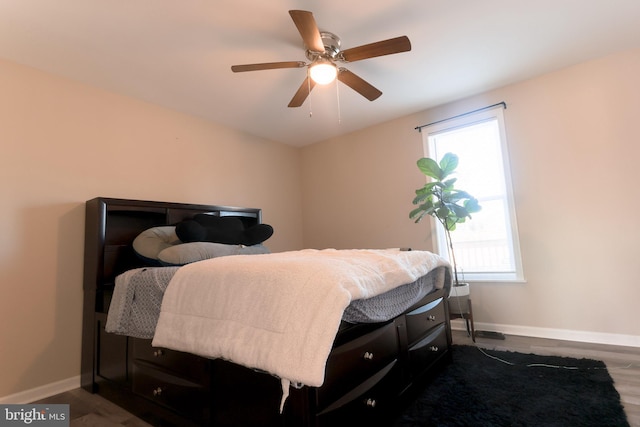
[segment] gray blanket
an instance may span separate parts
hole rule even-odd
[[[150,267],[131,270],[117,276],[113,295],[105,328],[107,332],[139,338],[151,339],[154,335],[164,293],[171,279],[179,267]],[[405,311],[435,289],[437,283],[443,283],[445,272],[445,268],[437,268],[414,282],[404,285],[372,298],[355,300],[345,309],[342,320],[349,323],[372,323],[381,322],[394,318]]]
[[[108,332],[140,338],[153,338],[160,311],[163,295],[171,279],[179,267],[155,267],[130,270],[116,277],[115,287],[108,314],[105,330]]]

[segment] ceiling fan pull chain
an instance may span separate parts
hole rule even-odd
[[[309,116],[311,119],[313,114],[312,109],[312,100],[310,95],[311,93],[311,81],[309,68],[307,68],[307,83],[309,99]]]
[[[335,82],[336,90],[337,102],[338,120],[338,124],[341,124],[341,110],[340,105],[339,86],[337,78]]]

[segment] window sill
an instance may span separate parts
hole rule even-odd
[[[510,278],[499,278],[466,278],[463,280],[458,280],[461,282],[466,282],[472,284],[496,283],[499,284],[513,284],[520,285],[528,283],[526,279]]]

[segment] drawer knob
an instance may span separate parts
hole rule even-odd
[[[429,315],[427,318],[428,321],[432,321],[432,322],[436,321],[436,316],[434,315]]]
[[[161,395],[163,391],[161,387],[157,387],[157,388],[153,390],[153,396],[159,396]]]
[[[364,359],[367,360],[373,360],[374,354],[370,352],[365,352],[363,356]]]
[[[164,351],[163,353],[162,349],[156,349],[158,350],[154,350],[153,355],[155,357],[160,357],[164,355]]]
[[[376,400],[371,398],[368,398],[365,403],[367,407],[371,408],[375,408],[376,404]]]
[[[433,352],[438,352],[439,348],[436,346],[431,346],[430,349]]]

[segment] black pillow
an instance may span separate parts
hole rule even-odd
[[[185,220],[177,224],[175,230],[178,237],[181,241],[186,243],[193,242],[210,242],[228,244],[240,244],[249,246],[261,243],[271,237],[273,233],[273,228],[267,224],[258,224],[245,229],[242,220],[236,217],[222,217],[206,214],[196,214],[193,219]]]

